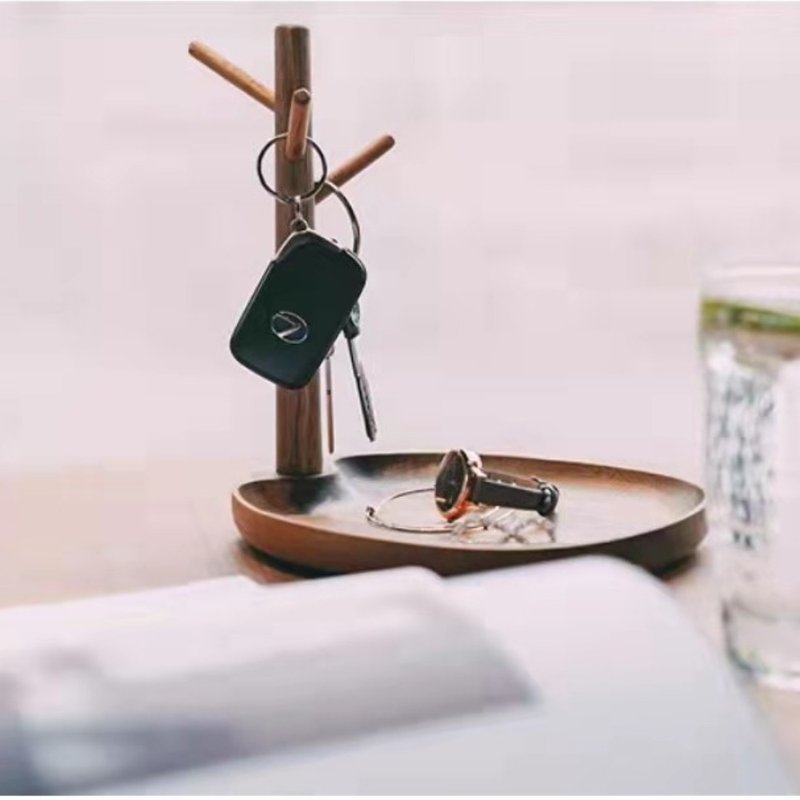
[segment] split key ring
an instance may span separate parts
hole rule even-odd
[[[263,173],[263,161],[269,150],[278,142],[286,139],[289,133],[283,133],[274,137],[264,145],[258,155],[256,164],[258,177],[262,186],[267,192],[278,200],[288,205],[293,205],[296,200],[303,201],[313,197],[326,185],[328,176],[328,167],[326,158],[321,148],[312,138],[308,137],[307,142],[318,156],[322,167],[321,177],[315,182],[310,190],[302,194],[294,196],[281,193],[268,183]]]

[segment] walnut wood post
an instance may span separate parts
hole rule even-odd
[[[279,474],[291,476],[303,476],[319,474],[322,470],[322,447],[319,373],[307,386],[298,390],[277,388],[276,405],[276,469]],[[309,32],[307,28],[293,25],[282,25],[275,28],[275,134],[287,132],[292,95],[297,88],[311,89]],[[275,147],[276,161],[276,184],[279,191],[293,195],[301,194],[311,188],[313,181],[312,149],[307,147],[305,155],[295,162],[290,162],[285,158],[284,145],[280,143]],[[290,233],[291,209],[284,204],[276,202],[276,246],[280,245]],[[314,224],[314,199],[304,202],[303,208],[304,214],[310,225]]]

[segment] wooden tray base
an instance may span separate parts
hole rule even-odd
[[[558,484],[562,499],[555,517],[554,541],[532,544],[453,541],[448,534],[405,533],[379,528],[366,521],[365,509],[404,489],[431,486],[442,453],[405,453],[352,456],[337,460],[337,472],[310,478],[274,478],[251,481],[240,486],[232,495],[233,518],[242,536],[253,547],[283,561],[326,572],[351,572],[410,565],[425,566],[444,576],[592,553],[618,556],[657,573],[689,557],[705,536],[704,493],[698,486],[671,477],[608,466],[508,456],[483,456],[486,469],[542,477]],[[419,500],[432,503],[432,498],[422,496]]]

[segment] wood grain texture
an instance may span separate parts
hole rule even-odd
[[[393,148],[395,144],[394,138],[389,135],[383,135],[338,167],[330,172],[327,180],[340,187],[359,174]],[[316,202],[321,202],[331,194],[331,190],[324,186],[317,195]]]
[[[164,460],[159,462],[73,466],[65,470],[3,476],[0,486],[0,519],[5,533],[0,570],[0,606],[23,603],[45,602],[180,584],[200,579],[243,573],[259,581],[290,581],[291,572],[278,570],[243,545],[230,518],[228,489],[248,474],[258,474],[252,461],[238,460],[207,462]]]
[[[292,94],[287,131],[287,136],[284,147],[286,159],[291,162],[295,162],[306,155],[311,109],[311,94],[306,88],[299,88]]]
[[[229,82],[269,109],[274,110],[276,106],[276,101],[274,92],[259,82],[245,71],[228,60],[208,46],[200,42],[192,41],[188,47],[189,54]]]
[[[496,534],[474,534],[470,540],[454,541],[448,533],[420,534],[375,527],[364,518],[367,503],[375,506],[396,492],[411,488],[432,486],[441,453],[408,453],[353,457],[337,460],[338,474],[297,481],[270,479],[247,482],[232,497],[234,520],[248,544],[284,561],[327,572],[346,572],[418,565],[448,575],[594,553],[617,556],[657,572],[691,556],[705,534],[703,492],[692,484],[657,474],[597,465],[502,456],[484,456],[486,470],[543,477],[561,488],[561,503],[553,518],[556,533],[551,543],[543,535],[537,543],[496,545]],[[441,522],[434,508],[432,495],[419,495],[403,500],[404,513],[418,525]]]
[[[315,475],[321,472],[323,464],[319,372],[307,386],[298,390],[276,388],[276,469],[281,474],[291,476]],[[304,88],[310,91],[311,78],[310,38],[308,29],[302,26],[284,25],[275,28],[275,74],[276,96],[274,127],[276,135],[285,132],[288,127],[292,97],[297,89]],[[285,156],[283,147],[275,147],[276,185],[279,192],[294,196],[308,191],[313,183],[311,152],[307,149],[305,156],[291,163]],[[288,205],[276,202],[275,234],[276,248],[282,243],[291,232],[292,211]],[[314,199],[303,202],[303,214],[311,227],[314,223]],[[311,133],[311,121],[309,116],[307,134]]]

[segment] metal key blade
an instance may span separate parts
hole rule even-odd
[[[377,433],[377,428],[371,398],[369,387],[364,371],[358,356],[354,338],[347,339],[349,353],[364,422],[366,434],[370,441],[375,441]]]
[[[331,360],[333,349],[325,359],[325,383],[327,422],[326,429],[327,427],[328,450],[329,454],[333,454],[335,446],[333,403],[333,386]]]

